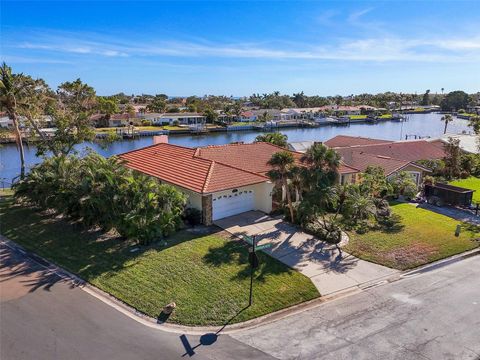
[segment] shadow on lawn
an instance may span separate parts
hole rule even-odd
[[[87,229],[78,222],[73,222],[49,212],[39,210],[15,203],[12,197],[7,198],[3,197],[0,203],[0,211],[3,234],[11,240],[17,242],[25,248],[42,256],[73,273],[85,280],[90,282],[100,276],[107,277],[115,275],[118,271],[135,265],[140,261],[141,255],[150,250],[162,251],[178,244],[198,238],[210,233],[218,232],[218,228],[203,228],[198,231],[181,231],[168,238],[158,241],[147,246],[142,246],[130,240],[126,240],[114,234],[97,229]]]
[[[238,240],[235,236],[232,236],[229,241],[225,241],[223,245],[219,247],[213,247],[209,249],[206,255],[204,255],[203,260],[208,264],[215,266],[220,266],[227,264],[245,265],[242,270],[239,271],[232,280],[243,280],[250,277],[250,265],[248,259],[248,249],[249,245],[242,240]],[[259,266],[255,271],[255,279],[259,281],[265,281],[265,276],[272,274],[278,274],[283,273],[292,274],[293,270],[284,265],[280,262],[265,254],[259,251],[257,254],[259,261]]]

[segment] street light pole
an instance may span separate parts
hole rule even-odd
[[[251,251],[252,249],[252,253],[251,257],[252,259],[250,262],[251,267],[250,285],[249,305],[250,306],[251,306],[253,302],[253,280],[255,265],[256,256],[255,251],[256,236],[254,235],[252,238],[252,246]]]

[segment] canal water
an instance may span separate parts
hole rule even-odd
[[[432,114],[412,114],[407,121],[403,122],[386,121],[375,124],[360,123],[340,126],[336,125],[323,126],[316,128],[291,128],[283,129],[279,132],[287,135],[289,142],[312,140],[317,141],[325,141],[337,135],[363,136],[389,140],[396,140],[405,139],[406,135],[438,137],[443,134],[444,126],[440,114],[430,113]],[[234,131],[230,132],[211,133],[203,135],[174,135],[169,138],[169,143],[190,147],[227,144],[233,142],[252,142],[259,133],[255,131]],[[139,139],[114,142],[104,148],[95,143],[81,144],[76,148],[81,154],[89,147],[105,156],[109,156],[140,148],[152,144],[152,137],[144,137]],[[8,183],[20,173],[19,156],[15,144],[5,144],[0,147],[0,181]],[[448,126],[447,133],[460,133],[464,131],[471,131],[466,120],[455,118]],[[35,156],[36,150],[34,146],[25,147],[26,167],[31,167],[41,160]]]

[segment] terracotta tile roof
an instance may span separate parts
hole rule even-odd
[[[376,144],[391,143],[391,141],[387,140],[376,139],[363,137],[358,137],[343,135],[338,135],[324,142],[325,145],[331,148],[344,147],[362,145],[369,145]]]
[[[349,165],[354,167],[358,169],[362,172],[366,170],[368,166],[377,166],[381,167],[384,171],[385,175],[387,176],[409,165],[417,167],[421,169],[426,170],[422,166],[417,165],[410,161],[402,160],[380,155],[370,154],[348,148],[350,149],[342,149],[341,153],[343,161]]]
[[[341,174],[357,173],[361,172],[360,169],[354,167],[346,164],[343,160],[338,168],[338,172]]]
[[[380,155],[406,161],[414,161],[432,159],[442,159],[445,155],[444,149],[436,145],[424,140],[417,140],[415,141],[406,141],[392,142],[380,144],[353,146],[342,148],[336,148],[335,150],[341,154],[345,149],[349,149],[375,155]]]
[[[130,168],[158,178],[163,181],[173,184],[198,193],[207,193],[254,184],[264,182],[269,180],[264,176],[260,175],[224,164],[218,163],[212,160],[201,158],[195,155],[196,149],[189,148],[163,143],[154,145],[118,155],[126,161],[126,166]]]
[[[249,171],[255,173],[265,175],[271,168],[267,163],[274,153],[281,151],[289,151],[273,144],[262,142],[258,142],[256,143],[246,144],[240,143],[215,146],[210,146],[199,148],[198,147],[196,155],[202,158],[211,160]],[[292,152],[297,163],[300,164],[301,153]]]

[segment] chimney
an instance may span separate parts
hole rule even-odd
[[[157,136],[153,136],[153,143],[154,145],[162,143],[167,143],[168,145],[168,135],[155,135]]]

